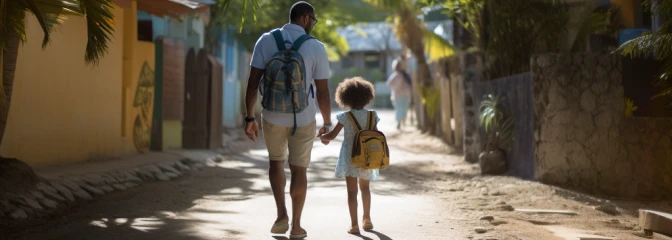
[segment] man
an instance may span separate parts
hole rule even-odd
[[[313,93],[312,86],[316,87],[315,94],[308,96],[308,106],[303,110],[295,114],[291,113],[274,112],[264,109],[262,115],[264,137],[268,150],[270,163],[269,178],[277,209],[277,218],[271,229],[272,234],[285,234],[289,229],[289,219],[285,203],[285,191],[286,179],[284,171],[284,161],[289,161],[291,176],[290,194],[292,202],[292,223],[290,238],[304,238],[307,234],[305,230],[301,228],[301,216],[305,200],[307,188],[307,180],[306,171],[309,165],[313,143],[316,132],[316,99],[324,121],[318,135],[331,131],[331,106],[328,86],[329,66],[326,49],[322,43],[314,39],[309,39],[302,44],[298,51],[303,59],[305,68],[306,93]],[[259,128],[255,119],[255,107],[259,84],[267,64],[279,50],[273,35],[269,32],[262,35],[256,43],[252,57],[246,97],[246,107],[247,111],[245,133],[251,140],[256,141],[259,135]],[[294,4],[290,11],[290,23],[285,25],[280,29],[286,48],[290,48],[292,43],[302,35],[309,34],[317,22],[314,8],[307,2],[301,1]]]

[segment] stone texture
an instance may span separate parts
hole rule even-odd
[[[128,182],[124,183],[124,186],[128,188],[132,188],[138,186],[138,184],[131,182]]]
[[[113,192],[115,191],[114,188],[113,188],[108,185],[98,185],[100,186],[96,186],[100,189],[106,192]]]
[[[102,195],[100,196],[105,195],[105,192],[102,190],[98,188],[91,186],[87,184],[88,185],[83,185],[82,188],[87,191],[93,194]]]
[[[13,212],[12,212],[10,216],[15,219],[19,220],[26,219],[28,218],[28,214],[22,209],[18,208],[20,209],[17,209]]]
[[[54,188],[68,200],[70,201],[74,201],[75,199],[73,194],[69,189],[64,186],[60,184],[55,182],[50,182],[51,186]]]
[[[672,120],[660,118],[624,117],[625,103],[622,81],[620,56],[614,55],[583,54],[546,54],[533,57],[531,68],[533,75],[533,94],[535,149],[535,178],[545,183],[579,189],[591,193],[627,197],[651,198],[655,199],[672,196],[672,134]]]
[[[112,184],[112,188],[113,187],[119,190],[125,190],[128,189],[124,186],[126,185],[121,184]]]
[[[52,209],[57,209],[58,207],[58,203],[54,201],[47,199],[40,199],[40,202],[42,205]]]

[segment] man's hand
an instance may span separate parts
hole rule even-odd
[[[246,125],[245,132],[248,137],[249,138],[253,141],[256,142],[257,139],[259,135],[259,127],[256,121],[251,121],[253,122],[247,122]]]
[[[326,135],[329,131],[330,130],[329,127],[325,127],[327,126],[320,128],[316,137],[319,138],[324,145],[328,145],[330,142],[329,140],[325,140],[323,137],[325,133]]]

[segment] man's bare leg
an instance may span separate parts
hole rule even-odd
[[[298,166],[290,165],[291,177],[290,191],[290,195],[292,199],[292,210],[293,214],[292,219],[292,225],[291,234],[301,234],[305,232],[305,230],[301,228],[301,217],[306,197],[307,187],[307,178],[306,174],[307,168]]]
[[[277,210],[277,216],[276,223],[281,222],[288,223],[289,220],[285,203],[285,194],[286,178],[284,170],[284,161],[270,161],[269,175],[272,191],[275,199]]]

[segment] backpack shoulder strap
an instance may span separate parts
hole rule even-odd
[[[294,50],[298,51],[302,44],[306,41],[310,39],[314,39],[314,37],[308,34],[304,34],[294,41],[293,46]]]
[[[279,51],[283,51],[287,49],[286,48],[284,42],[285,42],[282,35],[280,31],[280,29],[276,29],[272,31],[271,32],[275,40],[277,47]]]
[[[348,115],[350,119],[353,123],[355,125],[357,133],[358,132],[362,130],[362,129],[359,123],[356,119],[353,113],[352,112],[348,112],[347,115]]]
[[[370,130],[374,130],[375,126],[374,114],[373,111],[368,111],[367,118],[367,129]]]

